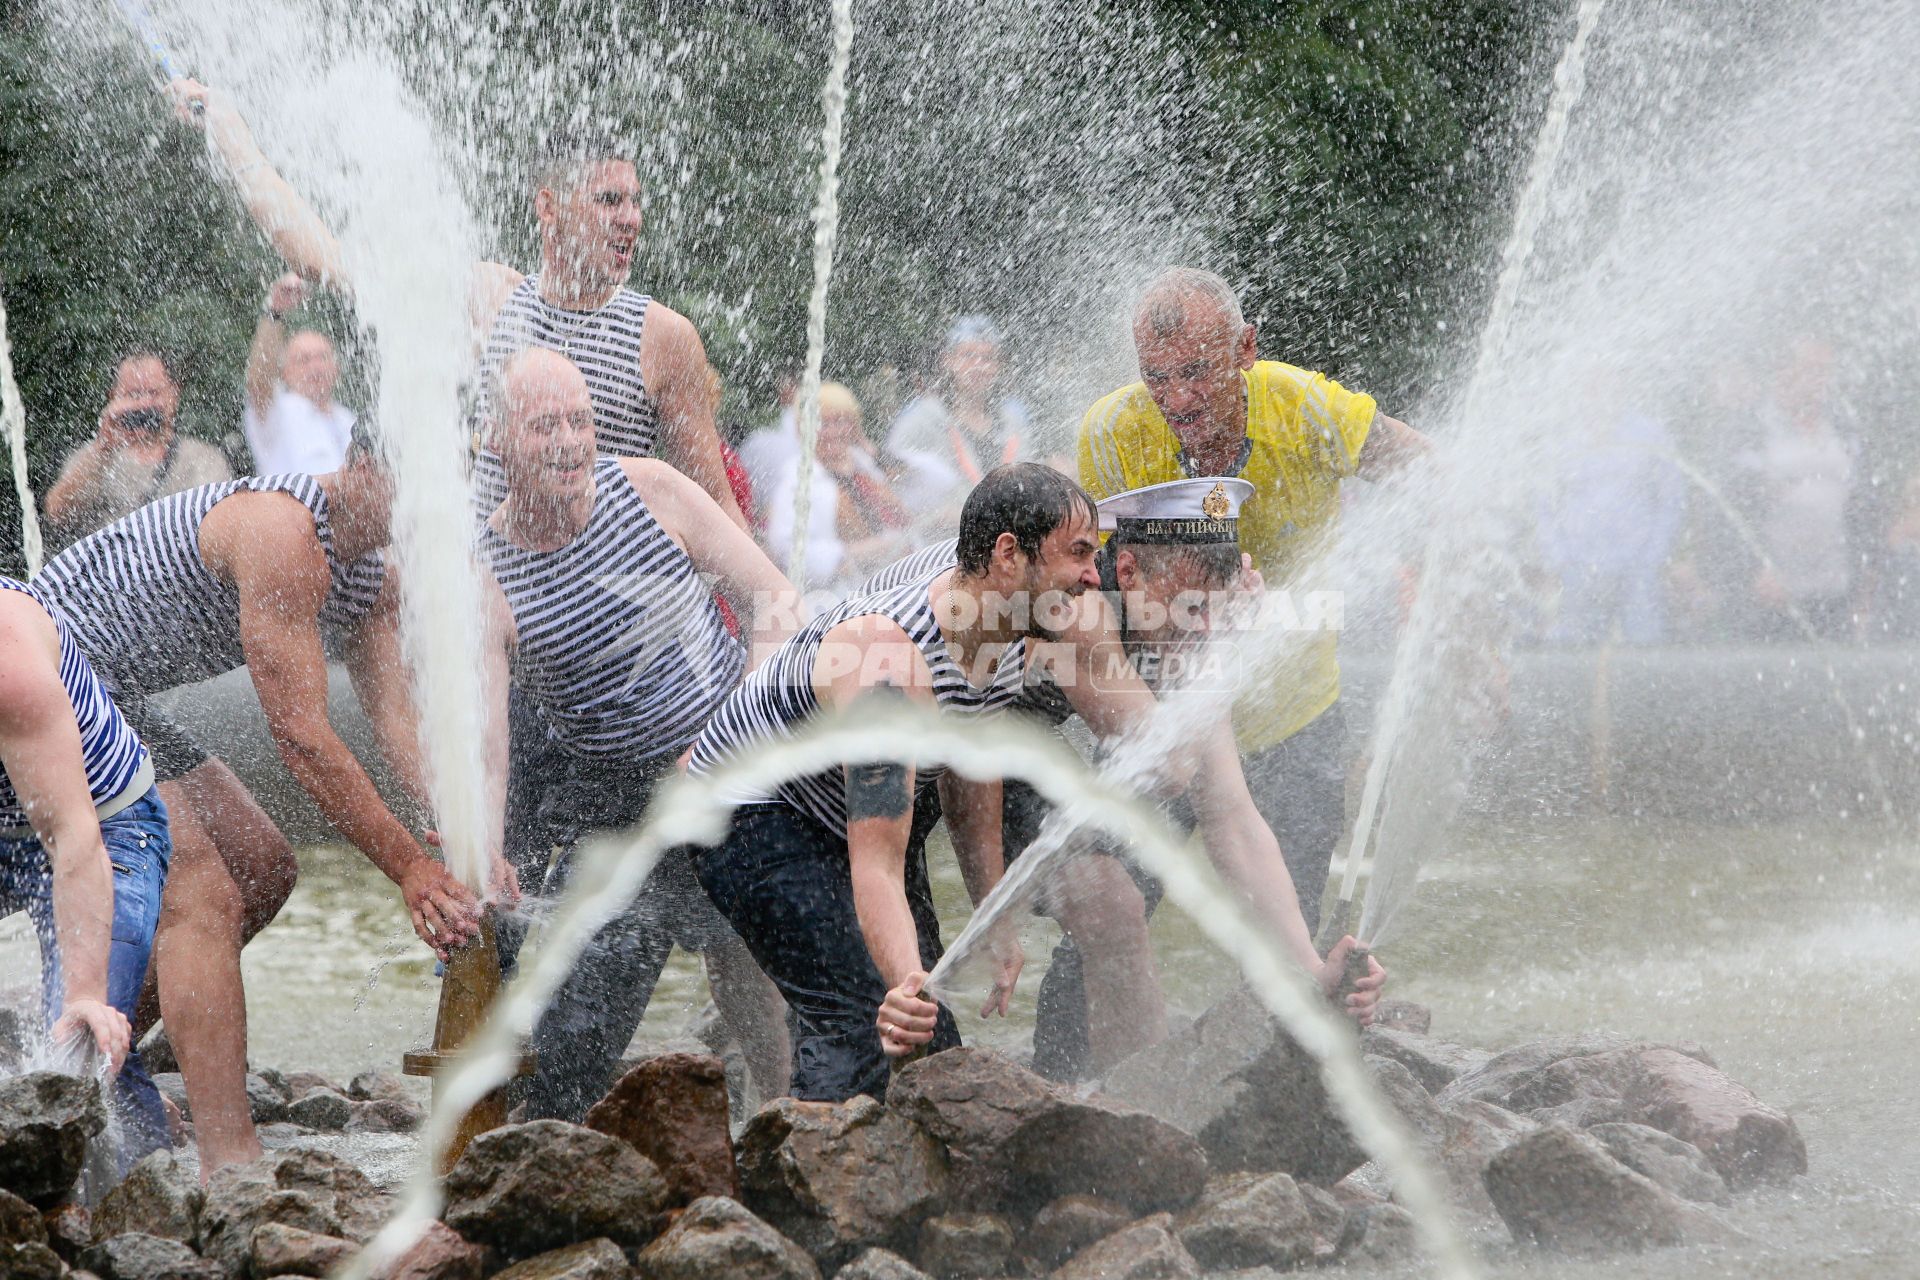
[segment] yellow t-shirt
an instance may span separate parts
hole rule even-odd
[[[1293,614],[1302,622],[1312,622],[1319,584],[1308,571],[1322,552],[1330,549],[1339,514],[1339,481],[1353,474],[1377,409],[1372,397],[1348,391],[1324,375],[1273,361],[1260,361],[1243,374],[1247,393],[1249,454],[1238,475],[1255,486],[1239,517],[1239,541],[1270,589],[1289,588]],[[1142,382],[1097,400],[1083,420],[1078,449],[1080,482],[1096,498],[1185,477],[1178,441]],[[1292,632],[1270,653],[1273,669],[1268,679],[1251,683],[1235,709],[1236,731],[1243,752],[1269,749],[1306,726],[1339,697],[1337,630],[1318,627]]]

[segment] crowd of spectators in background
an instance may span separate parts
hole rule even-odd
[[[1530,541],[1520,552],[1538,596],[1529,639],[1546,647],[1820,641],[1897,642],[1920,638],[1920,466],[1878,457],[1838,374],[1832,343],[1803,336],[1770,361],[1720,367],[1698,402],[1679,412],[1641,395],[1631,370],[1596,362],[1577,383],[1562,435],[1544,442]],[[799,373],[781,378],[770,422],[726,428],[733,492],[777,564],[792,563],[797,537],[809,587],[842,591],[954,525],[959,500],[985,472],[1012,460],[1046,460],[1071,473],[1069,427],[1043,445],[1032,414],[1014,389],[1005,335],[987,316],[956,318],[918,371],[886,367],[859,380],[869,404],[846,381],[823,382],[806,530],[798,533]],[[181,383],[164,355],[141,348],[121,360],[94,435],[68,457],[43,506],[56,547],[160,497],[233,474],[222,450],[176,430]],[[341,464],[356,415],[334,398],[342,370],[334,342],[317,330],[288,329],[287,318],[307,297],[300,278],[288,274],[270,287],[248,357],[242,430],[254,473],[326,472]],[[1688,450],[1674,427],[1683,412],[1696,418],[1686,435],[1732,442],[1716,451]]]

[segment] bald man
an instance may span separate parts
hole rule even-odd
[[[291,271],[275,281],[262,308],[251,345],[245,374],[247,402],[244,427],[256,474],[325,474],[339,469],[345,459],[355,420],[355,414],[334,399],[340,367],[333,341],[315,329],[289,331],[285,318],[307,299],[307,284]]]
[[[557,891],[570,877],[574,847],[593,834],[629,829],[643,820],[653,791],[735,687],[752,656],[729,629],[714,598],[716,589],[739,618],[750,620],[753,652],[767,654],[783,643],[797,622],[791,586],[765,554],[695,482],[659,460],[609,457],[597,451],[595,411],[586,375],[564,355],[537,347],[507,358],[487,398],[494,411],[488,442],[499,462],[505,497],[482,527],[479,550],[500,584],[512,616],[511,659],[519,718],[534,730],[514,735],[508,792],[507,847],[530,889]],[[675,944],[703,954],[721,1018],[745,1052],[764,1097],[786,1092],[786,1047],[779,995],[700,889],[684,849],[668,851],[634,900],[593,938],[534,1030],[538,1064],[526,1095],[526,1118],[579,1121],[607,1089]]]
[[[1084,416],[1078,448],[1080,481],[1097,499],[1189,476],[1240,477],[1254,488],[1240,512],[1239,540],[1269,588],[1299,593],[1318,587],[1318,562],[1334,545],[1343,479],[1380,479],[1427,455],[1432,447],[1426,436],[1378,410],[1372,397],[1346,390],[1322,374],[1259,358],[1256,328],[1245,320],[1236,293],[1219,275],[1177,267],[1152,280],[1135,307],[1132,333],[1142,379],[1097,401]],[[1251,679],[1234,711],[1246,777],[1262,815],[1279,839],[1310,928],[1317,927],[1331,856],[1344,828],[1344,726],[1334,621],[1273,651],[1269,674]],[[1301,609],[1308,626],[1317,625],[1311,610]]]

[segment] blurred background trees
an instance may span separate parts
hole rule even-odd
[[[1125,380],[1113,335],[1121,301],[1147,270],[1175,260],[1212,266],[1240,285],[1268,353],[1332,373],[1396,406],[1413,406],[1450,372],[1483,304],[1491,263],[1568,15],[1557,0],[1161,0],[1047,7],[1013,3],[884,6],[859,0],[827,371],[847,378],[887,365],[910,379],[953,315],[985,310],[1004,322],[1029,401],[1064,429],[1094,391]],[[649,220],[634,281],[696,318],[729,393],[724,417],[743,429],[770,417],[775,380],[801,361],[828,25],[826,1],[724,0],[640,7],[600,0],[530,0],[514,7],[421,5],[409,52],[426,103],[444,102],[452,58],[436,61],[439,42],[484,38],[501,55],[446,120],[502,148],[477,147],[473,189],[504,260],[527,266],[535,257],[523,172],[533,139],[564,112],[529,107],[519,68],[560,65],[581,101],[614,116],[638,142]],[[30,480],[43,492],[69,449],[91,432],[119,351],[152,342],[179,356],[186,381],[181,427],[240,454],[241,369],[265,287],[280,268],[212,169],[198,134],[172,121],[131,38],[107,53],[75,55],[36,0],[9,0],[0,10],[0,280],[28,425]],[[0,565],[17,572],[18,514],[10,475],[0,477]],[[351,318],[336,302],[309,316],[354,347]]]

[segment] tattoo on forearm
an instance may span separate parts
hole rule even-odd
[[[897,818],[909,812],[912,804],[905,765],[895,762],[870,762],[845,766],[845,793],[849,822],[870,818]],[[904,697],[904,691],[891,681],[884,680],[864,693],[859,701],[891,703]]]

